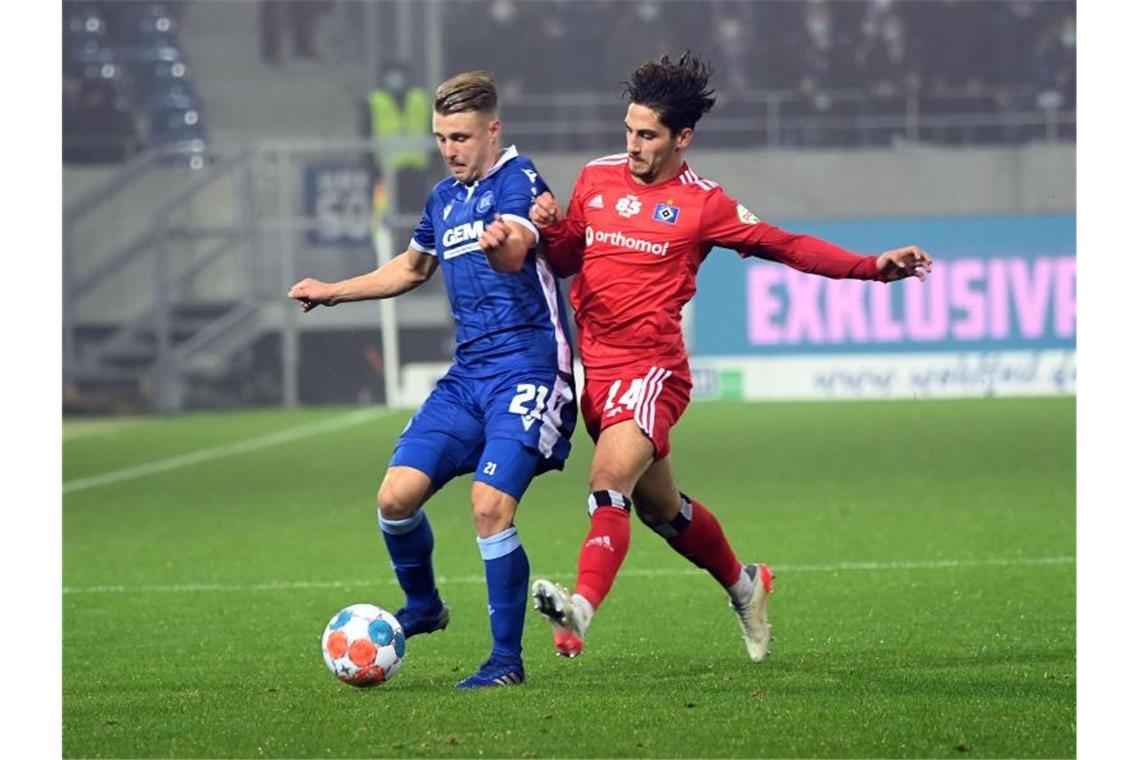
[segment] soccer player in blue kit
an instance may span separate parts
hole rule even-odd
[[[451,174],[433,187],[407,250],[373,272],[331,284],[308,278],[294,285],[288,296],[301,302],[304,311],[345,302],[392,297],[416,288],[442,268],[457,333],[454,363],[414,416],[398,441],[378,493],[379,525],[407,603],[395,613],[408,637],[446,628],[450,613],[436,586],[431,557],[435,541],[423,506],[430,496],[458,475],[474,472],[471,500],[480,553],[484,559],[493,645],[490,658],[456,687],[473,688],[518,684],[525,678],[520,648],[528,599],[529,563],[513,522],[519,501],[535,474],[564,468],[577,413],[565,308],[553,274],[537,251],[538,233],[529,218],[530,204],[548,188],[529,160],[512,147],[501,149],[496,88],[488,72],[467,72],[445,81],[436,91],[432,124],[437,144]]]

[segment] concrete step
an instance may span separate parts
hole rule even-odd
[[[263,61],[260,53],[258,3],[226,1],[188,4],[179,34],[189,57],[194,84],[203,100],[208,129],[215,140],[224,142],[266,138],[312,137],[356,137],[359,127],[359,110],[365,98],[371,78],[360,64],[338,62],[336,32],[332,15],[316,19],[315,45],[321,60],[294,60],[286,54],[282,63],[275,65]],[[289,51],[288,40],[283,50]]]

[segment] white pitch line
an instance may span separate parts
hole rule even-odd
[[[87,594],[132,593],[136,594],[171,593],[239,592],[374,587],[378,585],[393,586],[397,583],[391,578],[379,578],[372,580],[331,581],[287,581],[252,584],[222,584],[212,583],[168,585],[63,587],[63,594]],[[831,564],[814,564],[772,566],[775,573],[816,573],[850,571],[884,571],[918,569],[953,569],[989,566],[1027,566],[1073,564],[1077,560],[1072,555],[1035,558],[1007,558],[879,562],[843,562]],[[619,574],[624,577],[674,577],[705,574],[702,570],[691,568],[673,569],[628,569]],[[437,583],[442,586],[450,584],[481,584],[485,582],[483,574],[451,577],[437,577]],[[573,573],[556,573],[543,576],[554,579],[573,579]]]
[[[65,482],[62,489],[64,494],[90,489],[169,471],[257,450],[315,435],[342,429],[390,414],[401,410],[367,409],[319,422],[288,428],[256,438],[238,441],[225,445],[198,450],[190,453],[97,475]]]

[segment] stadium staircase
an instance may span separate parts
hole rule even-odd
[[[256,230],[251,206],[254,165],[249,151],[215,158],[200,170],[171,167],[168,151],[156,150],[144,154],[70,203],[64,212],[64,412],[105,412],[178,411],[211,394],[215,405],[220,400],[214,387],[224,386],[230,356],[252,344],[265,329],[255,301],[239,298],[240,292],[253,292],[253,243]],[[130,304],[130,311],[111,320],[80,317],[106,298]],[[135,205],[145,195],[146,215],[116,213],[119,207]],[[90,230],[105,226],[106,218],[130,220],[121,227],[97,235]],[[79,250],[98,238],[102,251]]]

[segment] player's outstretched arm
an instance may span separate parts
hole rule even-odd
[[[434,256],[410,248],[373,272],[336,282],[328,283],[312,278],[302,279],[289,290],[288,297],[300,301],[303,313],[320,306],[333,306],[345,302],[386,298],[396,296],[415,288],[430,278],[436,269],[438,262]]]
[[[926,252],[916,246],[911,245],[902,248],[890,250],[883,253],[877,258],[876,264],[879,274],[879,279],[886,281],[893,281],[909,277],[916,277],[923,281],[932,268],[932,259]]]
[[[491,267],[497,272],[512,273],[520,271],[528,252],[535,244],[537,239],[532,231],[516,221],[506,220],[501,214],[496,214],[494,221],[483,230],[478,239],[479,245],[484,252]]]
[[[916,245],[887,251],[879,255],[859,255],[827,241],[810,235],[792,233],[761,221],[743,206],[718,188],[707,196],[703,217],[702,236],[708,242],[734,249],[746,256],[754,256],[779,262],[803,272],[838,279],[859,279],[889,282],[910,277],[925,279],[932,266],[932,258]]]

